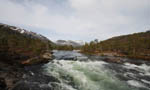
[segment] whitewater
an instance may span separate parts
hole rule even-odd
[[[54,51],[55,59],[47,64],[44,65],[42,73],[44,73],[46,75],[52,76],[58,79],[60,81],[58,82],[52,82],[48,83],[49,88],[50,87],[53,87],[53,90],[150,90],[150,63],[146,61],[139,60],[138,62],[142,63],[139,65],[127,62],[120,64],[112,63],[104,61],[102,57],[98,56],[96,56],[90,57],[79,53],[75,51]],[[121,58],[124,60],[128,60],[130,59]]]

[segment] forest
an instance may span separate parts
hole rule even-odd
[[[49,42],[44,42],[41,40],[37,38],[33,38],[27,35],[22,34],[16,31],[12,30],[8,27],[5,27],[1,26],[0,29],[0,57],[7,60],[7,59],[12,58],[17,59],[21,59],[21,58],[25,59],[25,57],[31,57],[38,56],[45,52],[46,51],[51,51],[52,49],[52,42],[48,41]]]
[[[117,53],[119,57],[120,56],[127,56],[127,57],[143,59],[149,60],[150,58],[150,31],[146,31],[146,32],[135,33],[133,34],[120,36],[114,37],[111,38],[103,41],[98,42],[98,40],[91,41],[90,43],[87,43],[82,47],[81,52],[85,53],[94,54],[99,54],[103,55],[105,53]]]
[[[75,49],[72,45],[55,45],[54,44],[53,49],[58,50],[62,50],[71,51]]]

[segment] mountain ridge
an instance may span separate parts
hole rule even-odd
[[[79,41],[67,40],[58,40],[54,43],[56,43],[56,45],[72,45],[74,47],[78,47],[84,45],[84,42],[83,41]]]
[[[0,25],[1,27],[10,28],[10,30],[13,30],[25,35],[30,36],[32,38],[36,38],[46,41],[50,41],[48,38],[40,34],[34,33],[36,32],[29,31],[25,29],[23,29],[19,27],[6,24],[0,23]],[[52,42],[52,41],[51,40],[51,42]]]

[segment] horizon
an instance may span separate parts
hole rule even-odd
[[[99,42],[103,41],[116,37],[122,36],[131,35],[136,33],[140,33],[150,31],[149,29],[146,30],[141,32],[137,32],[126,34],[115,36],[110,37],[103,40],[100,40],[96,38],[92,40],[88,41],[81,40],[77,40],[65,39],[60,39],[52,40],[46,36],[40,33],[36,32],[32,31],[34,30],[29,30],[22,27],[16,26],[14,27],[20,27],[18,28],[24,29],[30,32],[30,31],[33,32],[37,34],[39,34],[47,38],[53,42],[57,42],[58,40],[71,41],[75,41],[76,42],[77,41],[87,43],[91,43],[89,42],[93,41],[97,39]],[[13,26],[14,25],[6,24],[7,25]],[[6,23],[1,23],[0,21],[0,24],[4,24]]]
[[[150,29],[150,18],[148,19],[150,15],[150,4],[148,0],[137,1],[135,0],[130,1],[130,0],[123,1],[115,0],[108,1],[100,0],[24,0],[20,1],[18,0],[0,0],[0,22],[3,23],[16,26],[21,28],[35,32],[41,34],[46,37],[53,41],[60,40],[68,40],[79,41],[81,40],[85,42],[89,42],[95,39],[97,39],[101,41],[114,37],[122,35],[126,35],[140,32],[144,32]]]
[[[92,40],[88,41],[81,40],[77,40],[65,39],[61,39],[51,40],[51,38],[49,38],[41,33],[40,32],[36,32],[35,30],[36,35],[37,34],[39,34],[47,38],[53,42],[57,42],[59,40],[71,41],[75,41],[76,42],[77,41],[85,43],[91,43],[89,42],[93,41],[97,39],[99,42],[103,41],[116,37],[122,36],[131,35],[136,33],[140,33],[150,31],[150,29],[147,29],[147,30],[140,32],[136,32],[127,34],[117,35],[119,36],[114,36],[107,38],[103,40],[100,40],[96,38]],[[25,29],[24,27],[16,26],[16,25],[14,26],[22,29],[24,29],[30,32],[30,31],[33,32],[34,32],[34,30]],[[0,21],[0,24],[4,24],[12,26],[14,25],[7,24],[5,23],[1,23]]]

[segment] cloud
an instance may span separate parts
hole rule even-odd
[[[150,28],[150,1],[148,0],[126,0],[122,1],[118,0],[68,0],[21,0],[23,1],[17,0],[0,0],[0,21],[6,22],[9,23],[16,25],[32,27],[31,29],[37,32],[41,32],[41,33],[46,32],[50,34],[45,34],[46,36],[51,37],[51,36],[60,39],[74,39],[72,40],[79,39],[77,40],[82,39],[88,41],[97,38],[101,40],[109,38],[113,36],[130,33],[144,31]],[[35,28],[39,28],[38,31],[35,30]],[[51,33],[55,34],[56,35],[51,35]],[[54,36],[57,35],[59,36]]]
[[[72,6],[76,11],[77,17],[85,21],[93,23],[94,27],[95,27],[93,32],[95,32],[94,35],[100,37],[101,34],[105,36],[101,36],[104,37],[116,36],[115,35],[131,33],[141,31],[147,28],[148,25],[150,25],[150,21],[149,23],[150,17],[147,15],[150,15],[150,4],[148,0],[138,0],[140,1],[132,0],[126,0],[122,1],[118,0],[87,0],[87,2],[84,0],[69,0]]]

